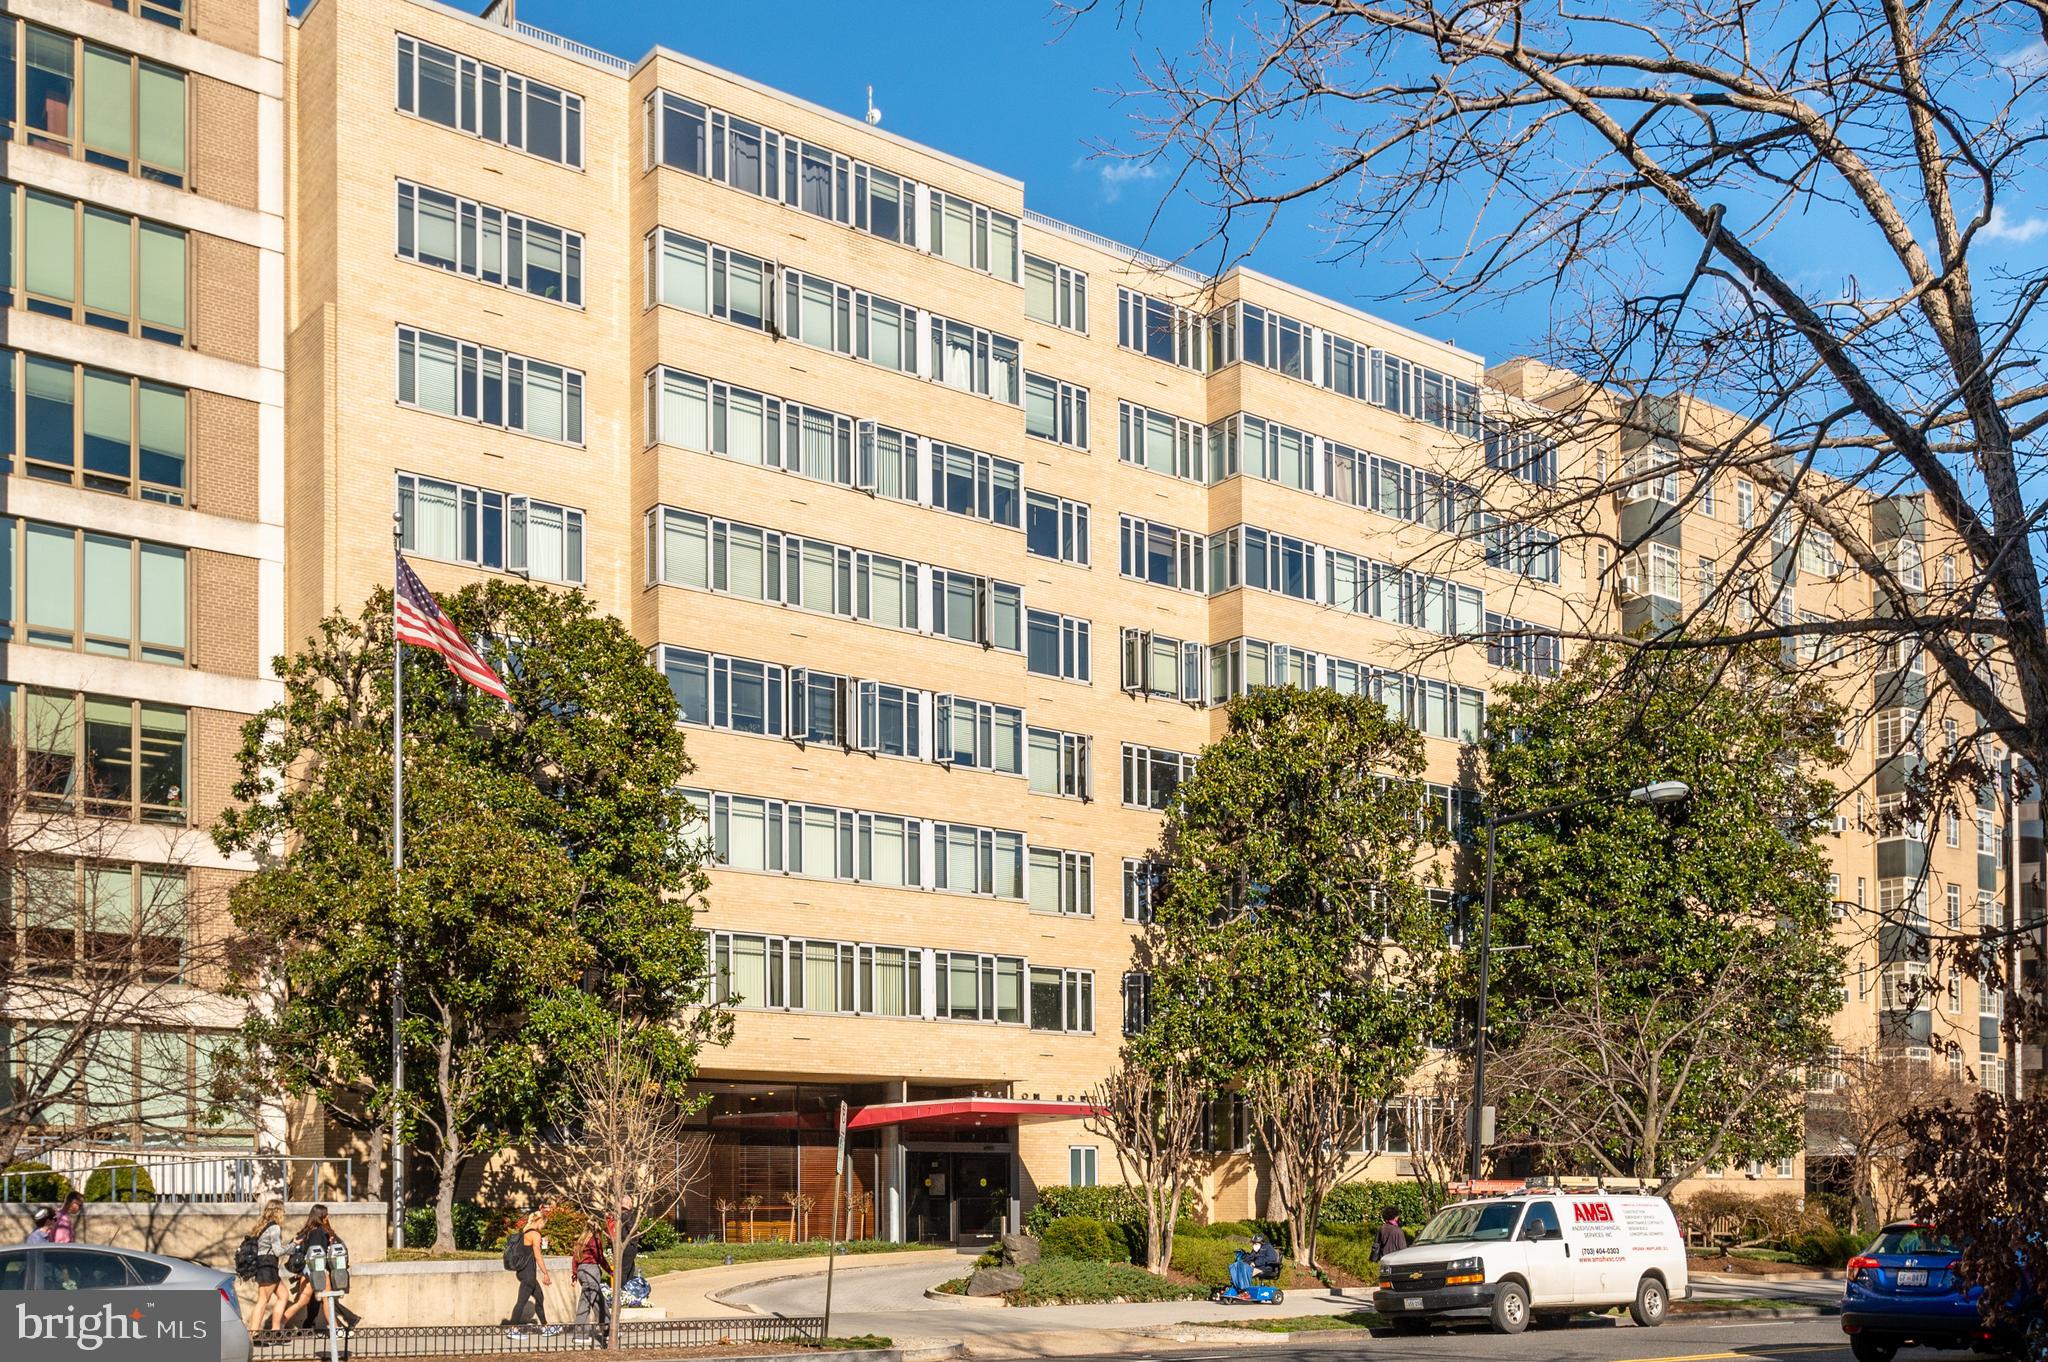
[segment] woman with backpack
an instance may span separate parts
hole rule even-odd
[[[552,1285],[552,1278],[545,1262],[544,1212],[536,1210],[527,1215],[513,1233],[506,1246],[504,1256],[506,1267],[518,1274],[519,1292],[505,1332],[508,1338],[522,1338],[528,1323],[538,1325],[543,1336],[560,1334],[560,1326],[546,1324],[543,1287]]]
[[[256,1299],[245,1322],[252,1335],[273,1334],[281,1330],[290,1294],[282,1281],[281,1266],[284,1253],[283,1225],[286,1208],[281,1200],[270,1199],[266,1205],[244,1248],[251,1248],[250,1278],[256,1285]],[[238,1249],[238,1269],[244,1252]]]
[[[317,1203],[310,1208],[306,1221],[294,1239],[286,1266],[297,1278],[293,1296],[285,1312],[287,1318],[305,1311],[302,1327],[317,1330],[325,1327],[327,1301],[315,1296],[314,1282],[305,1267],[310,1249],[319,1248],[324,1255],[339,1241],[331,1226],[327,1206]],[[347,1325],[353,1313],[337,1309],[337,1318]]]

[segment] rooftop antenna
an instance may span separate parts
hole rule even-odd
[[[867,107],[865,117],[866,123],[871,126],[879,126],[883,117],[882,112],[874,103],[872,85],[867,85]]]

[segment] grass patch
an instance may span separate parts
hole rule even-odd
[[[1674,1313],[1698,1313],[1710,1311],[1733,1310],[1791,1309],[1817,1308],[1818,1302],[1777,1298],[1743,1298],[1730,1300],[1697,1300],[1672,1302],[1670,1308]]]
[[[1199,1321],[1199,1327],[1219,1327],[1261,1332],[1286,1334],[1371,1329],[1385,1326],[1386,1322],[1377,1311],[1350,1311],[1342,1314],[1221,1321]]]
[[[746,1244],[697,1243],[683,1244],[655,1253],[641,1253],[637,1260],[638,1270],[650,1277],[662,1273],[711,1267],[724,1265],[728,1253],[734,1264],[827,1256],[830,1249],[828,1241],[806,1241],[797,1243],[769,1242]],[[848,1242],[842,1246],[849,1255],[925,1250],[932,1246],[861,1240]],[[494,1257],[496,1253],[487,1253],[473,1256]]]
[[[944,1281],[934,1289],[942,1293],[965,1296],[970,1278],[962,1277]]]
[[[1047,1258],[1021,1269],[1025,1284],[1005,1296],[1012,1305],[1039,1305],[1204,1299],[1210,1289],[1200,1284],[1170,1281],[1130,1264]]]
[[[440,1252],[430,1249],[406,1248],[386,1251],[386,1260],[397,1262],[456,1261],[488,1260],[501,1258],[502,1250],[455,1250]]]
[[[894,1345],[890,1337],[865,1334],[856,1336],[840,1337],[830,1337],[810,1346],[820,1350],[837,1351],[886,1349]]]
[[[1739,1248],[1731,1250],[1729,1256],[1757,1261],[1780,1263],[1795,1263],[1799,1261],[1797,1255],[1789,1251],[1757,1248]]]

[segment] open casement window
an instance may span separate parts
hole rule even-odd
[[[1122,687],[1126,692],[1151,697],[1178,699],[1191,704],[1202,704],[1203,698],[1202,644],[1156,635],[1151,631],[1126,628],[1121,631],[1122,645]]]
[[[800,744],[815,742],[851,749],[866,745],[860,742],[856,721],[860,699],[860,683],[852,678],[799,667],[789,671],[790,738]]]

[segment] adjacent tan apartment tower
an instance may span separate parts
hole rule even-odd
[[[738,1038],[705,1059],[714,1160],[684,1212],[691,1233],[789,1234],[787,1193],[825,1189],[837,1106],[851,1107],[859,1234],[946,1241],[1013,1223],[1043,1186],[1116,1179],[1113,1157],[1075,1116],[1147,999],[1130,967],[1132,928],[1147,917],[1160,812],[1234,693],[1280,681],[1375,694],[1428,735],[1430,819],[1466,817],[1455,785],[1490,689],[1512,673],[1553,671],[1567,612],[1640,612],[1680,583],[1662,551],[1631,578],[1634,604],[1603,596],[1595,565],[1538,532],[1477,534],[1479,471],[1540,485],[1593,453],[1485,436],[1489,404],[1543,399],[1511,373],[1490,386],[1481,357],[1244,269],[1204,281],[1026,209],[1021,183],[661,48],[632,63],[516,22],[420,0],[313,0],[288,31],[289,195],[285,637],[388,582],[394,510],[411,560],[437,590],[496,573],[580,587],[631,624],[674,686],[719,863],[703,923]],[[1257,1191],[1241,1116],[1221,1102],[1211,1116],[1214,1209],[1242,1215]],[[1377,1177],[1399,1172],[1409,1127],[1399,1102],[1379,1115],[1363,1156]],[[1844,832],[1843,883],[1877,875],[1869,836]],[[1490,620],[1514,622],[1522,647],[1454,644]],[[1844,1045],[1874,1044],[1878,1002],[1864,989]],[[208,365],[203,288],[183,359]],[[1797,1188],[1793,1162],[1729,1174]],[[131,513],[185,525],[196,513],[143,503]],[[165,190],[122,180],[138,211]]]
[[[0,427],[0,698],[10,729],[10,874],[0,946],[14,963],[0,1073],[51,1099],[35,1113],[34,1152],[82,1180],[98,1145],[248,1147],[264,1123],[257,1114],[209,1125],[199,1091],[217,1035],[239,1016],[211,993],[223,897],[239,866],[215,853],[203,830],[229,798],[240,725],[276,696],[267,663],[284,645],[285,13],[280,5],[224,0],[10,0],[0,18],[0,244],[0,381],[6,421]]]

